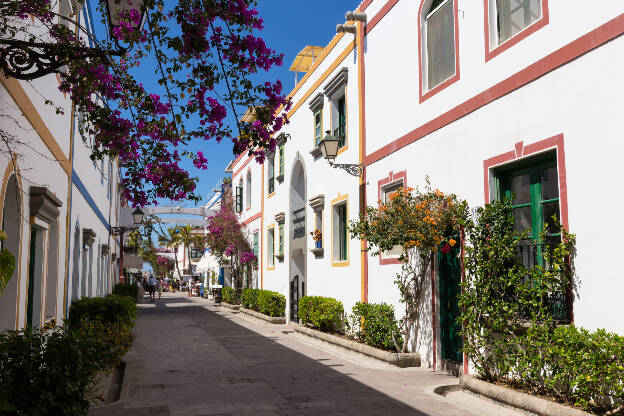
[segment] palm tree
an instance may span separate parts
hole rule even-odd
[[[190,249],[192,244],[195,242],[196,238],[193,232],[193,227],[187,224],[179,228],[178,237],[179,235],[179,240],[183,245],[189,260],[188,267],[189,274],[192,275],[191,254]]]
[[[175,262],[175,266],[179,277],[183,276],[180,274],[179,266],[177,256],[177,251],[180,244],[180,231],[178,227],[167,228],[167,233],[159,233],[158,238],[159,243],[164,246],[173,250]]]

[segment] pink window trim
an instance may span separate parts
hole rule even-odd
[[[559,181],[559,193],[561,217],[561,223],[566,230],[569,230],[566,169],[564,142],[564,137],[562,133],[558,135],[525,146],[522,141],[515,144],[514,150],[493,157],[484,161],[484,199],[486,204],[491,202],[490,197],[490,185],[489,176],[492,169],[523,158],[543,153],[549,150],[556,150]]]
[[[402,179],[404,188],[407,187],[406,170],[395,173],[390,170],[388,177],[382,179],[378,181],[378,203],[381,203],[381,189],[386,185],[399,180]],[[379,264],[382,265],[397,264],[401,264],[397,258],[383,258],[380,253],[379,260]]]
[[[490,23],[489,18],[490,0],[483,0],[484,4],[484,24],[485,46],[485,61],[487,62],[518,43],[545,26],[549,24],[549,13],[548,0],[542,0],[542,17],[538,20],[511,38],[499,45],[491,49],[490,40]]]
[[[448,79],[427,92],[423,93],[423,88],[422,47],[422,34],[421,22],[423,21],[422,16],[422,9],[426,0],[421,0],[418,15],[418,30],[419,82],[419,102],[421,103],[425,101],[442,90],[445,89],[460,79],[459,48],[459,36],[458,13],[458,0],[450,0],[454,2],[455,45],[455,63],[456,69],[455,74]]]

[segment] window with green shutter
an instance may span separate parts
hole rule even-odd
[[[314,113],[314,120],[315,142],[315,146],[318,146],[320,142],[322,139],[322,108],[321,108]]]
[[[526,267],[545,266],[543,244],[539,242],[540,233],[545,228],[550,245],[560,243],[561,235],[553,217],[560,221],[559,181],[556,157],[554,153],[550,153],[500,169],[496,173],[499,198],[512,198],[515,231],[528,233],[526,238],[520,242],[518,255]],[[560,321],[569,321],[570,311],[568,293],[564,290],[563,293],[549,295],[548,301],[552,306],[553,315]]]
[[[275,261],[274,232],[274,228],[270,228],[268,229],[267,238],[267,263],[268,267],[273,268],[275,265]]]
[[[268,157],[268,187],[267,185],[268,194],[272,194],[274,191],[275,176],[274,169],[275,155],[273,154]]]
[[[253,237],[253,250],[254,254],[256,257],[257,259],[259,252],[259,234],[258,232],[254,232]]]
[[[283,256],[284,254],[284,225],[283,223],[279,225],[279,246],[278,251],[279,255]]]
[[[342,97],[338,99],[336,106],[337,106],[338,124],[337,128],[334,130],[333,135],[339,139],[339,148],[345,147],[346,143],[346,96],[343,95]]]
[[[281,144],[279,147],[279,166],[280,164],[279,171],[280,175],[283,175],[284,173],[284,144]]]

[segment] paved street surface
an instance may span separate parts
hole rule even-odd
[[[215,306],[208,300],[193,298],[179,292],[175,294],[167,293],[153,304],[147,300],[139,306],[135,344],[127,356],[126,386],[120,403],[91,410],[91,416],[158,415],[162,416],[255,415],[485,415],[508,416],[520,414],[464,392],[455,392],[443,397],[432,392],[436,387],[457,384],[457,379],[423,368],[400,369],[373,359],[335,347],[293,332],[289,326],[267,324],[262,321]]]

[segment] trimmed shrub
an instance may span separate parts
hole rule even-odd
[[[85,321],[100,321],[104,323],[114,324],[118,324],[127,329],[131,329],[134,325],[134,321],[136,317],[136,305],[135,301],[127,296],[109,295],[105,297],[85,298],[72,302],[69,317],[66,322],[70,330],[82,326]]]
[[[257,296],[258,311],[263,314],[273,317],[284,317],[285,315],[286,300],[285,296],[276,292],[265,290],[260,290]]]
[[[122,296],[126,296],[130,297],[135,300],[138,299],[139,291],[139,287],[135,284],[123,283],[119,283],[114,285],[112,290],[112,294]]]
[[[239,299],[234,289],[230,287],[223,287],[222,290],[222,300],[227,303],[237,305],[239,304]]]
[[[344,310],[342,302],[332,298],[319,296],[304,296],[299,300],[298,307],[298,316],[303,323],[319,329],[322,331],[342,331],[344,319]]]
[[[246,308],[254,310],[259,312],[258,301],[258,296],[261,291],[260,289],[255,289],[247,288],[242,290],[241,299],[241,304]]]
[[[352,308],[353,313],[350,317],[350,328],[355,338],[364,343],[370,346],[386,350],[396,350],[395,341],[398,346],[403,345],[402,339],[397,320],[395,318],[393,306],[384,303],[376,304],[359,302]]]
[[[78,334],[73,332],[63,333],[63,329],[58,327],[46,332],[30,329],[19,331],[8,331],[0,334],[0,384],[2,388],[0,395],[0,409],[8,411],[1,414],[37,415],[42,416],[71,415],[86,416],[89,409],[89,400],[94,398],[93,384],[97,373],[107,369],[106,351],[97,335]]]

